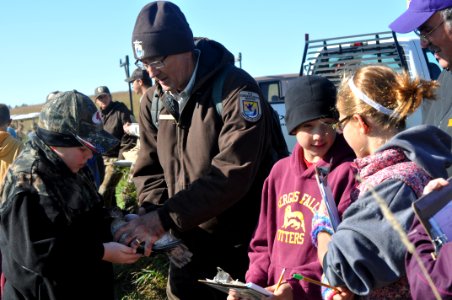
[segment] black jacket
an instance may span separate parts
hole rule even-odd
[[[102,208],[102,204],[89,173],[85,168],[76,174],[71,172],[64,162],[54,153],[35,135],[32,141],[28,143],[9,171],[0,192],[2,203],[0,207],[0,246],[3,257],[3,269],[6,279],[6,284],[3,299],[113,299],[113,276],[112,265],[102,260],[104,251],[103,242],[111,241],[108,216]]]
[[[108,107],[101,111],[103,123],[104,123],[104,130],[111,134],[115,137],[120,140],[120,144],[110,150],[103,155],[105,156],[118,158],[122,159],[122,153],[133,148],[136,144],[137,138],[126,133],[125,133],[123,128],[124,124],[129,123],[135,122],[135,119],[130,110],[121,102],[116,101],[112,101]]]

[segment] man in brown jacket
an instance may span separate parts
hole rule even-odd
[[[258,219],[260,200],[263,183],[274,162],[271,157],[271,108],[264,99],[255,80],[246,72],[234,66],[234,56],[220,43],[206,39],[198,39],[195,46],[192,32],[183,14],[177,6],[170,2],[159,1],[150,3],[143,8],[137,18],[132,39],[135,58],[140,61],[156,84],[142,98],[139,124],[141,147],[135,167],[134,178],[143,214],[118,230],[115,237],[125,243],[145,243],[145,255],[149,255],[153,244],[168,230],[183,241],[193,253],[192,262],[181,268],[170,265],[167,293],[169,299],[225,299],[226,295],[210,287],[198,283],[198,279],[213,278],[218,266],[230,273],[232,277],[243,280],[248,263],[247,248]],[[213,85],[226,72],[221,92],[222,108],[219,112],[212,98]],[[159,107],[152,106],[158,100]]]

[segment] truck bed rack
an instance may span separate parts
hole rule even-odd
[[[408,70],[406,61],[396,37],[395,33],[391,31],[380,32],[365,34],[353,35],[323,39],[309,40],[309,35],[305,34],[305,44],[300,72],[300,76],[305,75],[318,75],[325,76],[337,86],[345,74],[352,71],[363,64],[383,64],[392,68],[396,71]]]

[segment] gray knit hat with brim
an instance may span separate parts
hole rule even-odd
[[[103,129],[103,124],[100,112],[99,112],[91,99],[87,96],[75,90],[72,91],[61,92],[45,104],[40,113],[38,127],[36,133],[48,146],[71,147],[76,147],[85,146],[98,153],[102,154],[114,147],[120,142],[114,137]]]
[[[335,107],[336,103],[336,95],[337,91],[334,85],[331,81],[324,77],[312,75],[307,75],[296,79],[288,90],[285,96],[285,102],[286,112],[285,119],[287,131],[291,135],[295,134],[294,130],[300,125],[306,122],[322,118],[329,118],[338,119],[338,113]]]
[[[139,60],[145,58],[172,55],[190,51],[194,49],[194,44],[193,35],[184,15],[177,5],[167,1],[155,1],[144,6],[137,17],[132,37],[132,45],[135,58]]]

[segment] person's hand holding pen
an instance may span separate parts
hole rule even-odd
[[[286,282],[284,282],[276,289],[277,284],[264,288],[267,290],[273,293],[274,293],[274,295],[269,297],[262,296],[260,300],[293,300],[293,294],[291,286]],[[241,297],[234,289],[230,289],[228,295],[227,300],[250,300],[252,299]]]
[[[268,300],[293,300],[293,292],[292,288],[288,282],[283,281],[276,290],[277,285],[275,285],[265,288],[269,291],[274,293],[274,296],[266,298],[263,299]]]
[[[285,281],[283,281],[286,269],[283,268],[277,283],[274,285],[264,288],[275,295],[268,297],[263,296],[260,300],[293,300],[293,292],[291,286]],[[227,300],[248,300],[248,299],[241,297],[234,289],[230,289],[228,295]]]
[[[337,289],[341,292],[336,292],[333,297],[333,300],[353,300],[355,295],[349,290],[345,287],[337,287]]]
[[[293,278],[298,280],[302,280],[325,287],[331,289],[332,289],[333,293],[333,300],[351,300],[354,298],[354,294],[349,290],[345,287],[335,287],[323,282],[306,277],[300,274],[293,274]]]

